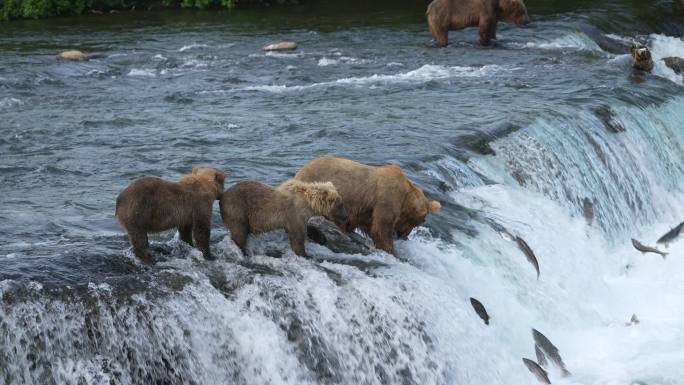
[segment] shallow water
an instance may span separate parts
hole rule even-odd
[[[549,2],[527,2],[534,23],[523,29],[500,23],[497,44],[478,48],[475,28],[451,33],[447,49],[433,49],[423,18],[424,5],[332,4],[225,12],[124,13],[115,15],[4,23],[0,32],[0,237],[0,379],[9,384],[220,384],[224,383],[527,384],[535,381],[520,359],[535,356],[530,328],[541,330],[558,348],[573,376],[563,378],[551,367],[551,382],[565,384],[684,384],[683,243],[670,245],[668,259],[637,253],[628,242],[632,236],[649,245],[683,218],[684,89],[681,78],[658,61],[652,75],[633,72],[627,52],[631,40],[649,44],[655,57],[684,56],[684,6],[670,2]],[[141,174],[175,179],[195,166],[210,165],[231,173],[227,185],[246,178],[277,184],[313,158],[331,153],[371,164],[397,163],[443,208],[405,241],[397,241],[399,259],[380,253],[365,257],[337,254],[310,243],[311,260],[293,256],[281,233],[251,240],[252,257],[242,258],[231,243],[215,208],[212,248],[220,260],[209,263],[170,232],[153,237],[154,268],[140,265],[130,254],[126,238],[113,217],[116,194]],[[540,260],[540,280],[515,244],[500,235],[505,230],[526,240]],[[57,63],[52,55],[70,47],[105,55],[85,63]],[[261,46],[283,40],[296,40],[301,47],[294,53],[262,53]],[[486,327],[470,307],[469,297],[480,299],[493,319]],[[584,199],[593,201],[595,217],[591,227],[581,216]],[[641,324],[624,327],[633,313]]]

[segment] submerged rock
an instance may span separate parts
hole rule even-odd
[[[677,57],[666,57],[668,58],[663,58],[663,60],[667,66],[673,70],[676,74],[680,75],[684,74],[684,59]]]
[[[69,50],[60,53],[56,55],[56,60],[73,61],[85,61],[90,60],[90,55],[87,54],[81,51],[75,50]]]
[[[296,42],[286,41],[285,42],[281,42],[268,45],[262,48],[263,51],[287,51],[296,50],[298,46]]]
[[[605,105],[601,105],[592,109],[597,118],[602,122],[604,126],[609,132],[614,133],[624,132],[625,130],[624,126],[618,121],[614,112],[610,107]]]
[[[372,253],[374,249],[365,238],[355,233],[344,233],[338,226],[322,217],[318,216],[310,219],[307,223],[307,235],[312,241],[325,246],[334,252],[338,253],[353,254],[360,254],[367,255]]]

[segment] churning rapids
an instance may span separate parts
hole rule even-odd
[[[478,48],[476,28],[451,33],[448,49],[430,48],[423,4],[346,4],[208,13],[138,13],[1,24],[0,38],[0,384],[529,384],[537,382],[520,359],[535,357],[531,328],[541,330],[558,348],[572,376],[549,370],[553,384],[684,384],[684,241],[670,245],[667,259],[634,251],[629,241],[632,236],[649,245],[684,217],[684,87],[681,79],[658,61],[652,74],[637,74],[630,68],[629,43],[635,39],[650,46],[655,57],[684,56],[684,6],[674,1],[557,1],[538,1],[527,1],[533,23],[523,29],[500,23],[498,42],[491,48]],[[113,215],[116,194],[137,176],[155,175],[174,180],[193,166],[210,165],[231,173],[227,185],[249,178],[275,184],[288,178],[305,163],[328,153],[372,164],[397,163],[444,208],[404,241],[397,241],[398,258],[379,252],[368,256],[336,254],[316,244],[306,244],[313,258],[294,257],[281,233],[252,239],[251,257],[241,258],[222,225],[215,205],[211,248],[219,260],[207,262],[170,232],[153,237],[152,251],[159,263],[149,268],[135,261]],[[106,55],[83,64],[56,62],[52,55],[69,47]],[[540,280],[515,243],[501,236],[502,228],[525,239],[540,260]],[[293,53],[262,53],[259,47],[281,40],[296,40],[301,48]],[[489,327],[474,312],[468,298],[479,298],[491,316]],[[590,226],[582,216],[584,200],[593,202],[595,217]],[[624,326],[634,313],[642,322]]]

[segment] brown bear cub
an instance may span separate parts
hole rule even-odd
[[[264,233],[279,229],[283,229],[287,232],[292,250],[299,256],[305,256],[305,241],[307,234],[307,222],[311,217],[321,215],[334,222],[339,226],[343,226],[348,219],[343,203],[333,184],[329,182],[311,183],[290,180],[276,188],[254,181],[243,181],[226,190],[220,198],[220,212],[225,226],[230,231],[232,240],[236,243],[245,255],[248,235]]]
[[[135,255],[145,263],[153,262],[147,251],[149,246],[147,234],[177,228],[181,240],[193,246],[193,236],[197,248],[204,254],[205,259],[212,259],[209,247],[211,221],[213,202],[221,197],[224,187],[225,173],[209,168],[193,168],[192,173],[182,176],[178,182],[168,182],[156,177],[144,177],[136,180],[119,194],[116,204],[116,217],[121,226],[126,230]]]
[[[426,13],[430,31],[437,47],[445,47],[448,43],[448,31],[461,29],[472,26],[479,26],[480,44],[484,46],[489,45],[491,39],[496,39],[496,27],[498,21],[507,21],[519,26],[529,23],[529,17],[523,0],[434,0],[429,5]]]
[[[436,214],[441,206],[439,202],[427,199],[422,190],[411,183],[399,166],[389,165],[373,167],[342,158],[330,157],[322,157],[303,166],[295,175],[295,179],[305,182],[328,181],[333,183],[343,200],[349,215],[349,225],[342,230],[351,231],[357,228],[370,235],[376,247],[392,254],[394,250],[393,241],[394,234],[402,238],[408,237],[413,228],[423,223],[428,214]]]

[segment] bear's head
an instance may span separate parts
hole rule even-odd
[[[334,186],[331,182],[315,182],[307,183],[292,179],[282,184],[279,189],[294,193],[300,194],[315,213],[323,216],[327,219],[332,221],[343,230],[346,230],[349,221],[349,217],[344,205],[342,199]]]
[[[654,64],[651,55],[650,50],[646,47],[637,43],[631,46],[631,53],[633,65],[634,68],[645,71],[650,71],[653,67]]]
[[[431,201],[426,198],[422,190],[409,183],[409,190],[403,202],[401,214],[395,226],[396,235],[400,238],[405,239],[415,227],[421,225],[425,220],[428,214],[434,214],[438,212],[441,207],[440,203],[434,200]]]
[[[179,181],[180,184],[197,188],[210,192],[215,195],[215,199],[220,199],[220,198],[224,190],[224,184],[226,176],[223,172],[210,168],[193,168],[191,174],[187,174],[181,177]]]
[[[513,23],[518,26],[522,26],[528,24],[530,21],[525,4],[524,4],[523,0],[499,0],[499,19]]]

